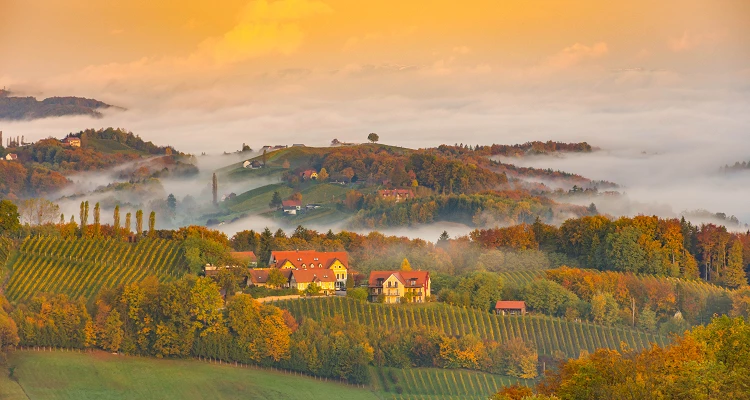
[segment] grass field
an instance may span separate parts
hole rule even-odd
[[[182,400],[203,399],[221,400],[226,399],[298,399],[302,400],[329,399],[375,400],[379,398],[372,390],[271,371],[212,364],[190,360],[165,360],[119,356],[101,352],[95,353],[17,351],[9,354],[9,363],[14,369],[14,375],[18,383],[8,378],[8,369],[4,370],[0,379],[0,400],[29,399],[33,400],[138,399],[178,399]]]

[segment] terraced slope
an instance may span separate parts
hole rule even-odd
[[[535,344],[540,355],[551,356],[560,351],[568,357],[577,357],[583,349],[592,353],[598,348],[620,349],[623,342],[631,349],[640,349],[648,347],[653,343],[661,345],[668,343],[668,338],[629,328],[611,327],[539,315],[515,316],[500,316],[481,311],[450,306],[443,304],[429,304],[421,306],[395,306],[362,302],[348,298],[334,297],[279,301],[272,304],[288,310],[297,318],[306,317],[319,320],[325,317],[340,316],[345,321],[354,321],[380,329],[402,328],[416,326],[425,326],[438,329],[450,335],[461,335],[472,334],[482,338],[503,341],[518,337]]]
[[[185,272],[183,257],[176,243],[159,239],[145,239],[135,244],[112,240],[76,239],[67,240],[58,238],[37,236],[26,240],[22,245],[17,256],[10,266],[11,274],[5,288],[6,297],[12,301],[24,301],[39,293],[62,293],[74,298],[82,297],[89,299],[96,295],[101,288],[114,287],[120,284],[140,281],[154,274],[161,282],[178,278]]]

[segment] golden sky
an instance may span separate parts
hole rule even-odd
[[[340,69],[350,65],[386,65],[482,68],[486,69],[541,68],[563,69],[591,63],[610,68],[643,68],[697,71],[750,68],[750,2],[742,0],[598,1],[473,0],[462,2],[443,0],[239,0],[205,1],[173,0],[0,0],[0,78],[31,83],[97,66],[121,66],[116,79],[128,79],[124,74],[168,68],[170,75],[178,71],[241,65],[251,71],[282,69]],[[124,66],[141,62],[141,69],[128,69]]]

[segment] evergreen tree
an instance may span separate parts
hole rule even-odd
[[[101,232],[100,215],[100,204],[98,201],[95,205],[94,210],[94,230],[95,236],[99,236]]]
[[[269,261],[274,242],[274,238],[269,228],[266,227],[260,236],[259,244],[258,249],[258,261],[264,265]]]
[[[60,218],[59,224],[62,225],[65,223],[65,219],[64,214],[61,213]]]
[[[278,191],[274,191],[271,202],[269,203],[269,207],[272,208],[277,208],[281,206],[282,204],[282,199],[280,194]]]
[[[169,211],[169,214],[170,218],[174,218],[176,214],[177,202],[176,198],[173,194],[169,194],[168,198],[167,199],[167,207]]]

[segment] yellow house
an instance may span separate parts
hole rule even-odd
[[[307,270],[293,270],[290,277],[289,284],[290,287],[302,292],[308,289],[309,286],[314,283],[320,288],[322,293],[327,295],[335,293],[336,287],[336,280],[332,271],[324,269],[319,271]]]
[[[399,303],[406,301],[414,303],[424,303],[431,294],[431,280],[427,271],[372,271],[368,283],[370,301],[376,302],[381,301],[388,304]]]
[[[307,271],[318,271],[327,270],[331,272],[335,282],[335,288],[341,288],[345,287],[348,276],[349,267],[348,258],[348,253],[344,252],[293,251],[272,251],[269,266],[274,268]]]

